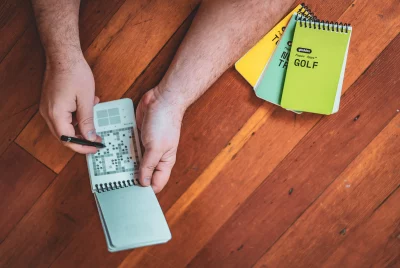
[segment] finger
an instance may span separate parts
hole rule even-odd
[[[65,114],[58,115],[51,121],[52,127],[54,130],[55,135],[58,140],[59,140],[62,135],[70,136],[72,137],[76,137],[74,128],[72,124],[72,121],[71,114],[67,112],[63,113]],[[64,142],[63,144],[74,151],[83,154],[92,154],[97,152],[97,148],[90,146],[85,146],[68,142]]]
[[[152,188],[155,193],[158,193],[164,188],[168,181],[171,174],[172,168],[174,164],[175,163],[165,162],[160,162],[158,166],[157,166],[152,178],[151,184]]]
[[[86,139],[92,141],[96,140],[97,137],[94,125],[93,118],[93,108],[95,101],[92,96],[88,95],[89,96],[80,96],[77,101],[77,110],[76,115],[80,132],[83,136]]]
[[[72,123],[75,129],[75,131],[80,131],[78,128],[77,130],[78,126],[78,121],[76,117],[76,113],[72,113]],[[95,96],[94,101],[94,105],[97,105],[100,101],[99,97]],[[83,137],[82,137],[83,139],[85,138]]]
[[[136,120],[137,126],[140,132],[141,128],[144,115],[144,110],[142,106],[143,106],[143,105],[142,101],[140,101],[137,107],[136,112]]]
[[[150,149],[145,151],[139,171],[139,180],[141,185],[144,186],[150,186],[152,177],[155,169],[159,163],[162,156],[162,152],[155,150]]]

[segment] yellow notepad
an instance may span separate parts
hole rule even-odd
[[[240,59],[236,62],[235,67],[238,72],[254,87],[258,80],[263,70],[274,50],[286,26],[294,13],[299,13],[306,17],[313,17],[313,13],[304,4],[300,4],[291,12],[283,19],[269,32],[252,48]]]

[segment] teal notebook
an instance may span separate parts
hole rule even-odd
[[[303,18],[300,14],[294,13],[291,18],[281,38],[279,43],[270,59],[267,64],[255,87],[255,92],[258,97],[262,99],[272,103],[280,106],[281,102],[282,94],[286,73],[290,51],[296,24],[296,21]]]
[[[99,193],[95,192],[95,199],[99,212],[101,221],[104,231],[109,251],[112,252],[156,244],[163,243],[171,239],[171,235],[163,214],[156,197],[151,187],[131,186],[112,191],[108,191]]]
[[[295,31],[282,95],[281,106],[287,109],[328,115],[338,111],[340,100],[348,50],[352,28],[348,24],[336,23],[305,21],[300,20],[296,22]]]
[[[108,249],[111,252],[168,242],[172,237],[165,217],[154,192],[151,187],[141,187],[138,182],[138,172],[141,160],[141,155],[138,131],[137,131],[132,100],[127,99],[120,100],[97,104],[94,108],[94,122],[97,134],[102,138],[102,143],[107,146],[95,154],[87,155],[87,162],[90,176],[91,188],[95,198]]]

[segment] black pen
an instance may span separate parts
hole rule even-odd
[[[103,144],[98,142],[93,142],[86,140],[73,137],[69,137],[69,136],[62,135],[61,137],[61,141],[75,143],[73,144],[78,144],[88,146],[92,146],[98,148],[103,148],[107,147]]]

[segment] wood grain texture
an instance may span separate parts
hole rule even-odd
[[[385,51],[349,90],[342,99],[342,105],[340,113],[322,119],[297,145],[293,150],[271,173],[269,168],[259,168],[257,176],[261,180],[265,178],[264,182],[229,220],[203,249],[192,262],[191,266],[215,265],[226,264],[240,267],[247,266],[255,263],[268,248],[272,246],[275,242],[305,210],[346,167],[357,155],[383,128],[387,123],[397,112],[400,95],[398,90],[399,79],[392,75],[387,76],[388,72],[397,72],[396,63],[399,57],[393,58],[394,53],[400,46],[400,37],[397,37]],[[257,166],[265,166],[270,163],[269,154],[257,155]],[[231,166],[232,172],[243,170],[240,166]],[[266,152],[277,146],[270,146],[259,150]],[[385,90],[376,90],[376,85]],[[282,141],[276,148],[282,148]],[[289,190],[293,188],[293,193],[289,195]],[[270,138],[267,143],[274,143]],[[358,121],[353,119],[359,115]]]
[[[196,6],[196,0],[186,1],[180,0],[164,2],[166,1],[131,0],[124,2],[93,42],[83,42],[91,45],[86,49],[84,54],[94,74],[96,83],[96,95],[100,97],[101,101],[106,101],[121,98],[131,85],[148,65]],[[54,171],[59,172],[68,162],[73,154],[54,138],[46,127],[40,132],[36,131],[39,135],[32,135],[29,130],[24,130],[19,136],[17,142],[24,148]],[[41,128],[45,123],[38,113],[35,119],[27,129]],[[96,18],[98,3],[94,8],[86,8],[89,18]],[[90,29],[94,27],[89,22],[84,25],[89,29],[83,31],[82,37],[87,33],[91,38]],[[54,159],[59,156],[59,162],[55,165]],[[107,4],[103,3],[102,7],[107,11]],[[104,22],[97,26],[102,28]],[[47,148],[55,148],[49,152]]]
[[[3,242],[9,233],[31,207],[42,193],[43,193],[55,177],[55,174],[49,170],[42,164],[37,161],[37,160],[15,144],[11,145],[0,158],[0,172],[1,176],[0,183],[0,211],[2,216],[0,218],[0,245]]]
[[[29,24],[33,22],[33,12],[31,6],[30,0],[4,0],[0,2],[0,34],[1,38],[0,47],[0,63],[8,53],[25,31]]]
[[[26,126],[21,134],[17,138],[15,141],[17,144],[29,152],[33,155],[48,167],[54,171],[54,172],[59,173],[65,166],[67,162],[71,159],[74,154],[74,152],[68,148],[62,145],[61,141],[56,139],[49,130],[47,124],[38,111],[29,122]],[[46,147],[42,146],[46,143]],[[50,147],[53,150],[49,150]]]
[[[320,267],[333,252],[350,237],[355,230],[362,228],[365,222],[382,204],[385,200],[400,184],[400,174],[398,168],[400,153],[400,127],[400,115],[398,114],[390,123],[345,170],[306,211],[257,263],[255,267],[276,267],[280,266],[287,267],[291,266],[308,267]],[[354,262],[344,267],[366,267],[361,262]],[[338,263],[332,267],[343,266]],[[352,245],[359,244],[355,241]],[[366,247],[367,250],[372,246]]]
[[[84,225],[91,216],[97,214],[93,196],[90,189],[86,162],[84,156],[76,155],[71,161],[67,168],[64,169],[56,179],[11,232],[6,239],[0,246],[0,267],[48,267],[63,250]]]
[[[353,232],[327,260],[322,267],[364,267],[368,266],[377,267],[398,267],[400,264],[399,251],[400,253],[400,224],[399,226],[400,218],[399,208],[400,198],[400,191],[398,187],[397,190],[392,194],[388,198],[376,212],[362,225]]]

